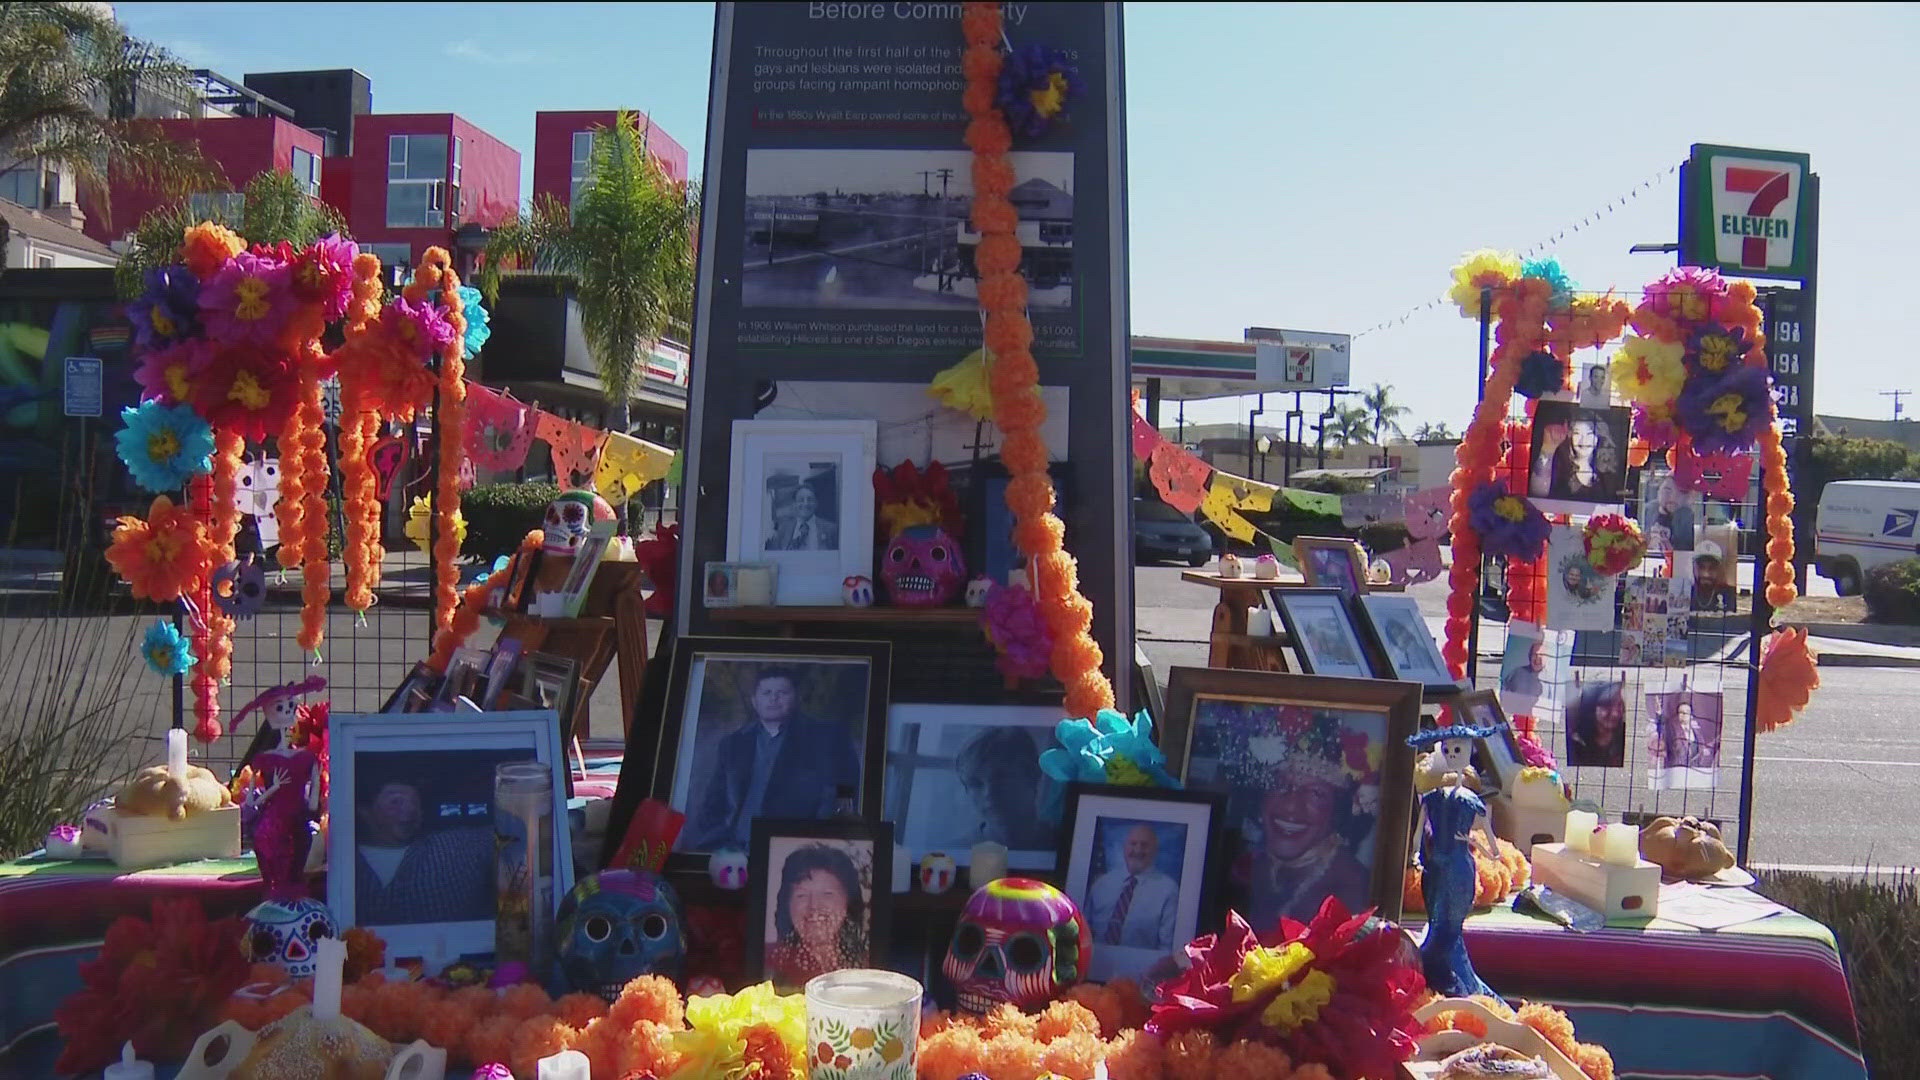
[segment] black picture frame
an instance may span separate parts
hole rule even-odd
[[[1164,978],[1177,970],[1176,956],[1188,942],[1218,927],[1224,917],[1223,903],[1226,795],[1213,791],[1098,784],[1077,781],[1067,785],[1057,867],[1062,888],[1087,915],[1094,943],[1092,967],[1086,977],[1094,982],[1129,976],[1146,985],[1149,974]],[[1096,814],[1085,838],[1081,838],[1082,804],[1100,802],[1137,805],[1139,823],[1192,825],[1168,820],[1172,815],[1153,815],[1153,807],[1205,807],[1208,820],[1199,837],[1188,834],[1181,878],[1176,882],[1178,905],[1171,932],[1164,936],[1164,944],[1134,947],[1110,941],[1093,914],[1106,908],[1092,905],[1094,846],[1101,821],[1109,815]],[[1193,870],[1193,843],[1200,843],[1197,876],[1183,871]],[[1169,974],[1154,971],[1157,964]],[[1111,922],[1111,914],[1101,921]]]
[[[772,979],[780,991],[801,991],[807,978],[831,970],[875,966],[885,959],[891,930],[893,825],[887,821],[815,820],[756,818],[753,822],[749,856],[745,962],[749,983]],[[848,956],[844,967],[811,971],[796,979],[768,960],[770,947],[765,929],[770,915],[778,922],[779,897],[786,883],[775,884],[772,850],[776,842],[801,841],[781,856],[781,861],[814,847],[846,855],[847,846],[865,846],[867,863],[863,902],[866,929],[865,956]],[[849,856],[847,868],[859,875],[858,861]],[[810,872],[825,870],[838,876],[840,870],[822,865]]]
[[[554,710],[559,718],[562,747],[569,746],[575,736],[575,715],[579,694],[579,663],[575,658],[535,651],[523,654],[517,666],[520,673],[518,693],[539,708]]]
[[[378,711],[383,714],[397,714],[413,711],[407,707],[415,690],[422,689],[430,696],[437,688],[441,678],[424,660],[415,664],[409,674],[392,692]]]
[[[861,784],[855,807],[862,820],[876,823],[881,817],[892,650],[891,642],[870,640],[802,639],[693,635],[675,639],[665,705],[654,739],[654,770],[648,789],[653,797],[679,808],[689,818],[672,861],[675,866],[698,870],[713,849],[692,844],[697,838],[696,792],[676,793],[674,781],[679,770],[691,676],[696,659],[772,659],[790,666],[809,659],[832,662],[863,661],[867,665],[866,706],[860,751]],[[629,754],[640,733],[636,730],[629,738]]]
[[[1363,629],[1380,665],[1377,670],[1382,678],[1419,683],[1427,694],[1452,695],[1461,692],[1461,683],[1452,677],[1436,641],[1419,612],[1416,599],[1405,593],[1370,592],[1351,598],[1356,621]],[[1388,647],[1388,627],[1406,622],[1409,616],[1417,626],[1418,634],[1410,647],[1419,649],[1432,671],[1403,671],[1404,664],[1397,662],[1394,650]],[[1436,671],[1441,678],[1425,677]]]
[[[1351,596],[1337,587],[1286,587],[1265,589],[1263,594],[1266,607],[1277,623],[1285,630],[1302,672],[1356,678],[1380,677],[1384,674],[1354,622],[1348,602]],[[1323,601],[1321,606],[1337,613],[1345,644],[1349,645],[1357,663],[1350,669],[1342,669],[1327,662],[1313,636],[1308,634],[1300,605],[1313,600]]]

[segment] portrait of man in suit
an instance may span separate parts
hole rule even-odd
[[[1179,909],[1179,882],[1157,866],[1161,852],[1160,832],[1152,822],[1132,822],[1119,845],[1120,861],[1093,879],[1088,888],[1084,909],[1096,944],[1160,950],[1170,949],[1174,946],[1175,924]],[[1101,831],[1116,831],[1129,823],[1115,819],[1102,819]],[[1185,826],[1161,826],[1183,832]],[[1181,853],[1171,852],[1177,860]]]
[[[719,739],[711,771],[690,789],[697,796],[681,843],[686,850],[705,851],[747,846],[755,817],[821,819],[830,817],[843,790],[857,800],[861,781],[861,763],[858,749],[845,722],[808,716],[799,706],[802,678],[794,668],[766,665],[755,672],[746,701],[748,715],[740,726]]]
[[[839,551],[838,525],[824,510],[823,503],[836,504],[838,466],[814,463],[804,466],[800,473],[783,469],[769,473],[767,496],[771,520],[765,549],[769,551]]]

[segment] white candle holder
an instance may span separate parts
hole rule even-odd
[[[804,989],[807,1011],[810,1080],[913,1080],[923,988],[917,981],[894,972],[874,969],[850,969],[823,974],[809,981]]]

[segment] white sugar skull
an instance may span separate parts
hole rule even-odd
[[[278,499],[279,462],[278,458],[248,455],[236,477],[237,488],[236,500],[239,512],[260,518],[272,515]]]
[[[843,581],[843,600],[847,606],[858,608],[872,607],[875,599],[874,584],[871,578],[861,575],[847,576]]]
[[[976,889],[963,909],[942,968],[955,987],[958,1008],[971,1013],[985,1013],[1001,1002],[1025,1010],[1038,1008],[1081,980],[1089,969],[1092,945],[1090,926],[1075,902],[1053,885],[1027,878],[1007,876]]]
[[[548,504],[543,524],[544,537],[542,549],[549,554],[571,555],[581,546],[591,533],[595,522],[615,520],[615,514],[610,504],[596,493],[581,488],[563,493]]]
[[[729,891],[736,891],[745,887],[747,880],[748,859],[746,853],[736,848],[718,850],[710,855],[708,871],[710,878],[716,886]]]
[[[974,577],[967,585],[965,595],[966,605],[970,608],[985,608],[988,596],[995,584],[993,579],[984,574]]]
[[[957,873],[955,861],[944,852],[931,852],[921,860],[919,873],[922,892],[932,895],[942,894],[952,887],[956,881]]]
[[[1220,558],[1219,577],[1233,579],[1242,577],[1242,563],[1238,556],[1230,552],[1223,554]]]

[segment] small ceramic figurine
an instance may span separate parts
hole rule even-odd
[[[1236,579],[1242,576],[1242,564],[1240,558],[1230,551],[1221,555],[1219,562],[1219,577],[1229,579]]]
[[[982,1015],[1003,1002],[1028,1011],[1038,1009],[1082,979],[1089,970],[1092,952],[1091,927],[1076,903],[1058,888],[1038,880],[1004,876],[977,889],[963,908],[943,964],[943,971],[955,988],[956,1002],[961,1011]]]
[[[1421,837],[1422,895],[1428,920],[1426,936],[1420,948],[1424,975],[1430,988],[1444,997],[1496,996],[1475,973],[1466,948],[1463,925],[1476,893],[1477,877],[1473,851],[1476,846],[1493,856],[1493,846],[1478,829],[1487,811],[1481,799],[1457,781],[1429,791],[1421,799],[1425,822]]]
[[[50,859],[69,860],[80,858],[84,852],[81,830],[73,825],[61,824],[53,827],[46,836],[44,844],[45,855]]]
[[[1271,554],[1262,554],[1254,561],[1254,578],[1261,580],[1276,580],[1279,576],[1279,561]]]
[[[944,852],[931,852],[920,861],[920,881],[923,892],[932,895],[944,893],[954,885],[957,877],[956,862]]]
[[[317,826],[320,800],[320,767],[318,758],[308,749],[287,746],[288,733],[298,716],[298,697],[316,689],[312,680],[271,688],[242,709],[236,721],[255,708],[263,708],[263,726],[275,732],[274,746],[253,755],[249,764],[266,785],[248,790],[242,818],[250,818],[254,850],[268,899],[298,899],[306,894],[304,871]]]
[[[597,994],[610,1002],[618,999],[627,982],[643,974],[658,974],[677,980],[683,971],[687,947],[685,925],[677,892],[665,878],[647,869],[611,869],[581,879],[563,900],[557,913],[554,934],[562,977],[573,991]]]
[[[1470,762],[1475,740],[1488,738],[1499,730],[1495,725],[1477,727],[1461,724],[1455,724],[1449,727],[1422,731],[1407,740],[1409,746],[1427,752],[1418,759],[1415,777],[1415,791],[1423,793],[1457,780],[1475,791],[1481,790],[1481,780]]]
[[[988,596],[996,583],[991,577],[981,573],[968,582],[965,594],[965,604],[970,608],[984,608],[987,603]]]
[[[709,876],[715,885],[725,890],[734,891],[744,888],[747,880],[748,859],[746,853],[736,848],[730,848],[713,852],[709,859]]]
[[[875,599],[874,584],[871,578],[863,575],[852,575],[843,579],[843,600],[847,606],[857,608],[871,607]]]

